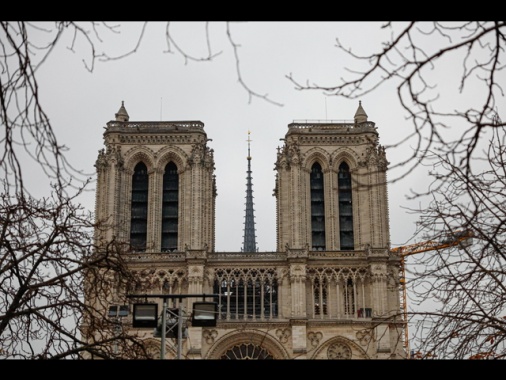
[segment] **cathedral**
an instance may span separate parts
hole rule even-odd
[[[96,229],[95,238],[98,245],[106,245],[114,239],[129,245],[123,256],[129,270],[139,280],[136,289],[117,288],[109,297],[109,317],[119,310],[123,328],[141,336],[156,359],[406,359],[400,301],[399,256],[390,251],[389,216],[385,150],[379,143],[378,130],[359,103],[353,119],[348,122],[291,122],[288,126],[277,154],[273,187],[276,200],[276,252],[260,252],[256,247],[253,208],[251,159],[248,146],[244,243],[240,252],[216,252],[215,247],[215,209],[217,190],[213,152],[207,145],[208,138],[202,121],[131,121],[124,104],[104,128],[104,149],[100,150],[96,161],[97,179],[95,214],[97,221],[107,221],[107,228]],[[165,332],[134,323],[133,305],[123,300],[136,294],[141,295],[162,310]],[[192,305],[206,299],[214,302],[215,322],[208,325],[192,323]]]

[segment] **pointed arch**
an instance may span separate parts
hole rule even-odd
[[[314,353],[314,355],[309,359],[339,359],[343,360],[350,359],[370,359],[365,350],[353,341],[343,336],[336,336],[322,343],[322,344]]]
[[[357,153],[347,147],[342,148],[337,150],[333,153],[331,158],[332,162],[332,170],[337,171],[339,170],[339,166],[344,162],[346,162],[352,172],[359,166],[358,163],[360,159]]]
[[[221,304],[218,318],[224,320],[237,319],[254,319],[261,320],[278,318],[278,283],[277,274],[274,268],[254,268],[248,269],[230,268],[228,269],[221,269],[216,271],[213,286],[214,293],[218,295],[218,303]]]
[[[269,332],[253,329],[239,329],[226,334],[217,340],[210,349],[204,359],[230,359],[229,354],[233,351],[237,351],[237,349],[244,349],[249,348],[249,345],[255,346],[256,351],[266,353],[271,359],[289,359],[289,355],[283,345],[276,340]]]
[[[317,162],[321,165],[323,173],[331,169],[330,167],[331,157],[328,152],[320,147],[314,147],[307,152],[304,156],[304,162],[303,166],[309,171],[314,163]]]
[[[158,151],[158,156],[159,158],[157,164],[156,162],[157,167],[165,167],[170,161],[174,162],[178,169],[179,174],[183,172],[187,165],[189,157],[182,149],[176,146],[166,146]]]
[[[153,157],[154,153],[151,149],[141,146],[143,147],[136,147],[131,149],[125,153],[124,158],[125,163],[124,167],[127,172],[132,172],[137,164],[141,161],[147,166],[148,173],[153,171],[155,167],[155,163]]]

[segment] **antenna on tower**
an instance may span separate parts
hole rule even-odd
[[[254,218],[253,197],[252,182],[251,169],[251,165],[250,144],[252,140],[250,138],[250,132],[248,129],[248,154],[247,158],[248,162],[247,177],[246,202],[244,230],[244,238],[242,252],[257,252],[256,239],[255,223]]]
[[[162,121],[162,102],[163,98],[161,96],[160,101],[160,121]]]

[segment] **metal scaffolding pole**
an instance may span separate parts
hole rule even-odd
[[[166,326],[166,320],[167,302],[166,298],[163,299],[162,318],[162,324],[161,345],[161,355],[160,359],[162,360],[165,359],[165,354]]]
[[[177,359],[181,359],[182,343],[182,309],[180,305],[178,305],[178,336],[177,341],[178,339],[177,352]]]
[[[179,299],[178,308],[178,312],[177,316],[178,320],[177,327],[178,328],[177,335],[177,339],[178,343],[177,348],[177,359],[181,359],[182,351],[182,318],[183,320],[181,302],[183,298],[201,298],[205,301],[206,297],[214,298],[218,298],[219,294],[179,294],[175,295],[169,294],[145,294],[143,295],[127,295],[127,298],[162,298],[163,300],[161,335],[161,342],[160,359],[165,359],[166,352],[165,348],[166,338],[167,314],[168,307],[167,306],[167,299]],[[216,317],[216,302],[211,302],[214,306],[213,318],[215,323]],[[197,325],[198,321],[193,321],[194,325]],[[136,317],[134,314],[134,320]]]

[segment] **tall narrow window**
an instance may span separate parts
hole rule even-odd
[[[178,236],[178,197],[179,181],[177,167],[172,161],[166,165],[163,180],[163,195],[162,218],[162,237],[161,248],[162,252],[169,252],[177,250]]]
[[[320,163],[314,163],[311,169],[310,180],[311,211],[312,250],[326,250],[325,241],[325,226],[324,203],[324,185],[322,169]]]
[[[323,315],[327,315],[328,311],[327,310],[327,287],[328,287],[326,279],[321,280],[316,278],[314,282],[314,301],[313,299],[314,307],[314,313],[316,317],[322,317]]]
[[[272,277],[274,275],[273,271],[263,273],[267,275],[263,278],[238,278],[237,276],[241,272],[236,272],[234,278],[223,278],[224,272],[220,270],[217,273],[220,278],[215,279],[213,287],[214,293],[218,295],[219,313],[219,319],[230,320],[255,319],[270,319],[277,318],[278,314],[278,284],[277,279]]]
[[[214,293],[218,295],[219,315],[219,319],[224,319],[228,320],[235,319],[270,319],[277,318],[278,314],[278,282],[276,269],[246,269],[242,270],[236,269],[217,269],[213,287]]]
[[[148,200],[148,193],[149,181],[146,164],[140,162],[135,166],[132,182],[131,205],[130,242],[133,250],[138,251],[145,251],[147,238],[147,222]]]
[[[344,291],[345,313],[345,314],[349,316],[354,315],[355,311],[355,292],[354,283],[352,279],[347,279],[345,283]]]
[[[340,238],[340,250],[354,250],[354,242],[353,219],[352,199],[351,174],[348,165],[344,162],[339,166],[338,179],[339,214]]]

